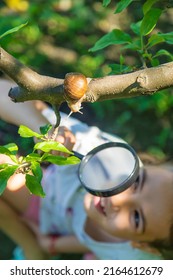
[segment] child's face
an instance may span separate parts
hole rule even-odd
[[[142,171],[140,171],[139,182],[134,183],[131,187],[122,193],[109,197],[98,197],[87,194],[84,201],[85,208],[89,218],[90,218],[105,231],[116,237],[128,240],[141,241],[152,241],[158,239],[163,239],[169,236],[169,231],[173,218],[173,173],[169,171],[156,167],[147,167]]]

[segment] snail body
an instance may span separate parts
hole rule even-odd
[[[66,97],[71,99],[78,100],[82,98],[85,94],[87,90],[88,84],[86,77],[83,74],[79,73],[67,73],[65,77],[64,84],[64,89]]]

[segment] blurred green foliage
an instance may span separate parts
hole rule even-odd
[[[4,38],[2,44],[5,49],[18,58],[24,63],[33,67],[38,71],[42,73],[60,77],[64,76],[66,72],[75,71],[82,71],[86,76],[95,76],[99,67],[104,59],[102,55],[96,56],[88,53],[88,49],[92,46],[102,33],[100,29],[99,33],[98,22],[105,18],[105,10],[99,2],[93,4],[92,1],[81,1],[73,0],[59,1],[55,0],[43,1],[37,1],[28,1],[28,7],[26,11],[20,12],[14,9],[10,9],[4,4],[0,3],[0,13],[1,19],[0,30],[0,34],[7,30],[19,25],[28,21],[28,25],[19,32]]]

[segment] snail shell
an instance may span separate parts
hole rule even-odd
[[[67,97],[77,100],[83,97],[87,90],[88,83],[86,78],[83,74],[79,73],[67,73],[65,77],[64,84],[64,89],[66,96]]]

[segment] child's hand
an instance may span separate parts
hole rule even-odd
[[[4,154],[0,154],[0,164],[8,163],[13,164],[15,163],[10,159],[10,157]]]
[[[38,242],[40,247],[43,251],[44,252],[47,254],[51,254],[52,252],[50,251],[51,245],[51,236],[47,235],[43,235],[40,234],[39,238],[38,236]]]
[[[31,227],[33,231],[36,236],[38,244],[41,250],[45,253],[49,255],[52,255],[57,253],[56,246],[57,239],[60,237],[57,235],[48,235],[42,234],[39,230],[38,226],[33,224],[30,224]]]
[[[58,134],[56,138],[56,142],[57,141],[64,145],[68,150],[72,151],[74,145],[76,141],[76,139],[73,133],[68,129],[64,126],[60,126],[58,130]],[[52,154],[63,156],[68,156],[70,155],[65,153],[54,151],[53,150]]]

